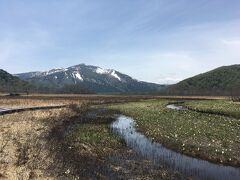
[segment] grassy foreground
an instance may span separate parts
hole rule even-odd
[[[230,100],[204,100],[200,101],[189,101],[184,103],[184,105],[191,109],[205,112],[217,114],[220,114],[240,119],[240,103],[230,101]]]
[[[164,168],[156,166],[152,163],[144,159],[138,157],[136,153],[128,149],[123,141],[112,133],[110,127],[110,123],[116,119],[113,118],[114,112],[102,109],[89,108],[87,104],[82,103],[78,105],[70,105],[69,107],[55,110],[41,110],[17,113],[0,116],[0,179],[57,179],[154,179],[158,178],[163,179],[184,179],[183,175]]]
[[[165,108],[169,101],[165,100],[150,100],[141,102],[112,105],[109,108],[117,110],[124,114],[134,117],[137,122],[139,130],[144,132],[145,135],[152,138],[168,147],[176,150],[185,154],[216,162],[220,162],[226,164],[238,166],[240,165],[240,121],[236,119],[222,116],[206,114],[190,111],[178,111]]]

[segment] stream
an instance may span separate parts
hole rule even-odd
[[[226,180],[224,179],[239,180],[240,178],[240,168],[225,166],[218,164],[211,163],[207,161],[195,158],[190,157],[176,152],[166,148],[162,145],[154,142],[148,138],[143,135],[143,134],[136,131],[135,126],[136,125],[134,119],[123,115],[118,115],[115,121],[111,125],[113,132],[125,140],[127,146],[135,151],[140,155],[154,162],[154,164],[175,170],[188,176],[190,176],[196,179],[207,179]],[[177,110],[181,110],[179,109],[179,105]]]

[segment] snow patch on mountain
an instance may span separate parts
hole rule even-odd
[[[55,74],[55,73],[67,71],[67,69],[63,68],[55,68],[57,69],[53,69],[49,71],[44,72],[43,74],[48,75]]]
[[[117,75],[115,70],[114,69],[111,73],[111,77],[112,76],[119,80],[120,82],[121,80],[121,78]]]
[[[79,79],[77,80],[83,81],[83,79],[79,72],[77,71],[76,71],[72,73],[72,77],[73,75],[74,79]]]
[[[119,80],[120,82],[121,80],[121,79],[117,74],[115,70],[107,69],[103,69],[99,67],[96,69],[96,73],[99,74],[106,74],[111,76]]]
[[[109,70],[100,68],[99,66],[96,70],[96,73],[99,74],[109,74]]]

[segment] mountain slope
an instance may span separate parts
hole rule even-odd
[[[127,75],[121,73],[115,70],[111,69],[103,69],[99,67],[82,64],[77,65],[68,68],[59,68],[44,72],[34,72],[18,74],[17,75],[20,79],[26,80],[35,84],[36,85],[43,85],[48,86],[61,87],[67,85],[79,84],[86,88],[96,92],[123,92],[121,93],[128,92],[151,92],[156,91],[162,88],[162,86],[157,84],[142,82],[136,80]]]
[[[223,66],[208,72],[189,78],[167,88],[165,92],[169,94],[182,95],[230,95],[233,93],[239,92],[240,88],[240,65],[232,65],[230,66]]]
[[[32,86],[27,82],[22,80],[17,77],[16,77],[1,69],[0,70],[0,91],[3,92],[11,92],[28,91]]]

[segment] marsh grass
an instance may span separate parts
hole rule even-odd
[[[122,149],[124,146],[123,142],[116,136],[112,134],[109,127],[109,123],[84,123],[76,126],[73,131],[67,138],[71,145],[69,145],[75,149],[79,149],[77,151],[88,156],[97,157],[101,157],[108,156],[110,152],[111,153],[116,150]]]
[[[41,99],[23,98],[7,98],[3,97],[5,98],[0,98],[0,107],[12,108],[17,107],[24,107],[41,106],[57,105],[68,104],[80,104],[85,101],[76,100],[60,99]]]
[[[181,151],[194,155],[194,152],[200,153],[205,148],[206,144],[204,140],[201,140],[201,146],[197,142],[202,134],[196,136],[196,138],[192,138],[196,130],[188,131],[188,127],[193,127],[191,116],[198,117],[194,113],[184,122],[184,118],[189,115],[178,112],[173,113],[164,109],[165,103],[170,102],[166,100],[160,101],[147,100],[141,101],[144,99],[151,99],[154,97],[148,96],[70,96],[68,97],[50,96],[19,97],[11,98],[7,97],[0,97],[0,106],[9,107],[14,107],[41,106],[53,104],[64,104],[69,105],[65,108],[53,110],[41,110],[11,114],[0,116],[0,178],[15,179],[75,179],[79,177],[86,178],[103,178],[114,177],[139,178],[164,177],[164,179],[172,179],[177,176],[182,177],[177,173],[161,168],[152,166],[149,161],[146,165],[146,160],[139,158],[134,152],[127,150],[124,142],[116,136],[111,133],[110,127],[110,123],[114,120],[113,115],[116,111],[110,111],[102,108],[102,104],[106,104],[113,103],[112,108],[135,117],[141,130],[145,132],[149,137],[152,137]],[[220,151],[223,146],[229,149],[228,137],[221,139],[226,133],[230,136],[236,134],[236,124],[233,120],[233,134],[225,132],[220,129],[218,134],[222,137],[213,137],[218,140],[212,146]],[[238,143],[237,138],[233,138],[232,151],[238,157],[235,148],[237,148],[234,143]],[[171,120],[179,117],[183,118],[183,122]],[[128,101],[137,101],[136,103],[120,104]],[[202,137],[209,137],[212,139],[212,133],[207,134]],[[184,142],[188,148],[182,147],[182,142]],[[201,117],[197,122],[196,129],[199,125]],[[228,151],[225,152],[224,157],[228,155]],[[233,157],[231,162],[237,161]],[[208,125],[201,128],[207,129]],[[188,126],[185,125],[188,120],[189,122]],[[229,154],[230,159],[233,154]],[[199,146],[200,150],[196,151]]]
[[[99,105],[97,104],[116,103],[131,102],[135,101],[139,101],[143,99],[151,99],[155,97],[151,96],[143,96],[139,95],[139,96],[112,95],[60,95],[45,95],[44,94],[40,95],[22,96],[14,97],[0,96],[0,107],[23,107],[36,106],[53,105],[66,104],[64,105],[74,104],[78,104],[87,103],[94,104]]]
[[[69,166],[73,167],[70,171],[84,179],[155,179],[184,179],[183,175],[177,172],[172,171],[156,165],[140,156],[127,148],[125,142],[119,137],[111,132],[110,125],[115,119],[115,115],[117,112],[113,110],[109,110],[99,107],[94,107],[87,110],[85,114],[83,113],[81,117],[74,126],[71,125],[72,129],[66,136],[64,142],[67,143],[66,147],[70,147],[70,150],[64,150],[64,152],[70,152],[63,156],[74,159]],[[77,159],[81,161],[76,161]]]
[[[206,114],[190,111],[179,111],[167,109],[166,105],[170,102],[166,100],[149,100],[144,102],[129,103],[117,105],[111,105],[110,108],[113,109],[118,110],[124,114],[131,116],[135,119],[138,125],[138,129],[143,132],[147,136],[154,139],[156,141],[161,143],[170,148],[188,155],[198,157],[212,161],[227,164],[238,166],[240,165],[240,125],[240,121],[236,119],[221,116]]]
[[[240,102],[235,102],[228,100],[207,100],[203,101],[188,101],[183,104],[190,109],[202,112],[210,113],[215,114],[223,115],[235,118],[240,119]]]

